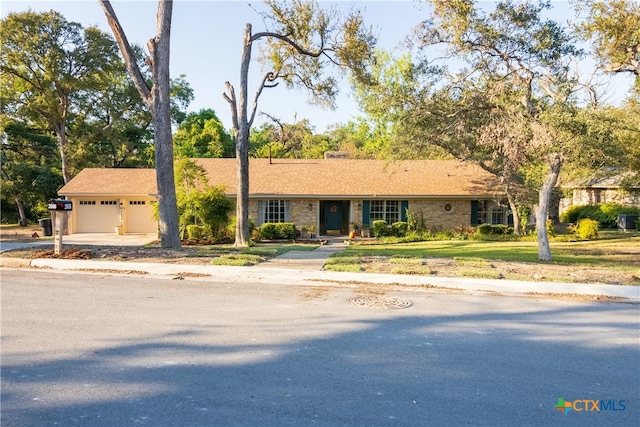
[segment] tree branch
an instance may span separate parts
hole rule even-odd
[[[151,90],[143,76],[138,65],[132,48],[127,39],[124,31],[109,0],[98,0],[100,3],[105,14],[107,21],[113,32],[117,43],[123,56],[127,68],[132,78],[134,84],[147,105],[151,106],[152,101]]]
[[[274,87],[278,85],[278,83],[272,84],[268,84],[268,82],[272,82],[276,80],[279,76],[279,72],[268,72],[264,76],[260,85],[254,97],[250,118],[248,121],[248,127],[251,128],[253,122],[256,114],[258,104],[258,100],[264,88],[270,88]]]

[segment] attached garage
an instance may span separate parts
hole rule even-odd
[[[136,169],[118,168],[114,169],[98,168],[96,169],[85,169],[59,190],[58,194],[72,201],[73,207],[71,214],[70,233],[116,233],[116,227],[119,227],[117,233],[158,233],[158,220],[153,218],[154,204],[156,200],[156,182],[155,169]]]
[[[153,219],[153,206],[154,200],[149,198],[147,199],[137,198],[128,201],[125,205],[126,213],[125,229],[129,233],[153,233],[158,231],[158,224],[157,220]]]
[[[75,232],[80,233],[91,233],[114,232],[115,228],[120,222],[120,216],[119,201],[116,199],[103,199],[93,198],[91,199],[84,199],[77,200],[74,204],[75,213],[74,217],[76,221]]]

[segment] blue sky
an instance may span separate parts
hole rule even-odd
[[[171,59],[172,76],[184,75],[194,91],[195,98],[189,108],[190,112],[208,108],[214,109],[226,128],[231,128],[230,109],[222,97],[225,81],[230,81],[234,86],[238,85],[242,36],[245,23],[252,23],[254,32],[262,29],[262,20],[254,8],[262,8],[262,2],[232,1],[200,0],[175,0],[173,9]],[[308,105],[306,93],[288,90],[282,85],[276,88],[265,90],[259,100],[258,111],[263,111],[286,122],[308,118],[317,131],[322,133],[328,125],[347,122],[360,113],[356,104],[349,94],[349,88],[345,81],[335,112]],[[412,28],[428,15],[423,5],[410,1],[397,0],[393,1],[358,1],[352,3],[364,13],[366,23],[372,26],[379,39],[379,46],[389,50],[398,48],[398,44],[410,33]],[[112,34],[97,0],[54,1],[12,0],[1,0],[0,5],[2,17],[11,12],[31,9],[36,11],[57,10],[69,21],[78,22],[85,26],[95,25]],[[114,0],[112,4],[126,32],[130,42],[144,45],[155,33],[157,0]],[[554,18],[561,22],[573,19],[566,2],[556,0]],[[611,90],[622,94],[628,87],[628,81],[618,78]],[[260,64],[254,61],[251,66],[253,74],[249,83],[257,83],[261,75]],[[266,117],[258,115],[255,124],[267,121]],[[349,2],[339,2],[339,7],[351,7]]]

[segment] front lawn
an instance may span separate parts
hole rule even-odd
[[[481,241],[465,240],[431,241],[391,244],[351,244],[343,253],[335,254],[325,269],[337,271],[352,270],[355,263],[362,272],[392,272],[404,274],[421,274],[526,280],[539,280],[573,282],[593,282],[632,285],[640,285],[640,235],[636,233],[607,232],[601,239],[589,241],[561,242],[551,242],[553,263],[538,262],[537,242],[517,241]]]

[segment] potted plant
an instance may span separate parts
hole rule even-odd
[[[351,239],[355,238],[356,235],[359,228],[357,223],[353,222],[350,223],[350,227],[349,238]]]

